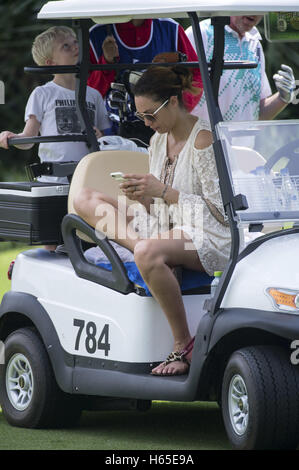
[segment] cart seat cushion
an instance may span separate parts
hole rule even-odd
[[[181,274],[181,291],[183,292],[200,287],[206,286],[210,286],[213,278],[204,272],[195,271],[183,268]],[[144,289],[146,296],[151,296],[150,290],[144,281],[135,262],[125,262],[124,265],[127,271],[128,277],[136,286]],[[97,263],[97,266],[101,267],[110,271],[112,270],[111,264],[102,262],[103,263]]]

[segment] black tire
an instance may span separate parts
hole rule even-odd
[[[14,426],[30,428],[41,428],[73,426],[81,416],[81,408],[77,398],[63,392],[59,388],[55,379],[48,355],[41,340],[36,332],[30,328],[22,328],[10,334],[5,342],[5,364],[0,366],[0,402],[4,416],[9,423]]]
[[[224,423],[229,440],[234,448],[247,450],[264,449],[295,449],[298,443],[299,425],[299,370],[290,361],[290,356],[284,349],[273,346],[257,346],[244,348],[233,353],[228,363],[224,373],[222,388],[222,411]],[[238,399],[231,399],[233,390]]]

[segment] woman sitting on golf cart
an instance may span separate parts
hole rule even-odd
[[[212,136],[207,123],[188,113],[182,102],[182,91],[196,92],[192,85],[192,76],[188,69],[178,66],[170,68],[157,66],[149,69],[142,75],[134,90],[137,111],[136,115],[155,131],[149,149],[150,173],[145,175],[137,174],[126,174],[121,187],[125,195],[130,199],[138,202],[138,211],[130,216],[120,202],[105,194],[86,188],[78,195],[74,202],[78,214],[94,227],[105,232],[108,238],[113,240],[132,251],[139,270],[154,298],[158,301],[166,316],[170,325],[174,339],[174,350],[164,362],[152,370],[153,375],[175,375],[188,373],[193,345],[187,322],[183,301],[179,284],[173,271],[174,267],[179,266],[213,275],[215,270],[223,270],[229,257],[231,239],[229,226],[226,221],[218,183],[218,178],[212,145]],[[119,211],[123,211],[122,217],[118,217]],[[97,215],[105,213],[105,218]],[[112,219],[109,225],[109,213]],[[119,224],[115,228],[115,220]]]

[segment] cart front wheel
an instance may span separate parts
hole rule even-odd
[[[241,349],[233,353],[227,364],[224,374],[222,388],[222,413],[227,434],[233,447],[239,449],[296,449],[299,439],[299,402],[298,398],[299,386],[299,371],[290,361],[290,357],[284,349],[273,346],[257,346]]]
[[[34,392],[34,388],[33,375],[30,363],[26,357],[22,354],[17,353],[11,357],[7,366],[6,379],[6,388],[9,401],[16,410],[23,411],[27,409],[31,402]]]
[[[30,328],[22,328],[10,334],[5,342],[5,364],[0,365],[0,402],[4,416],[11,425],[15,426],[31,428],[62,427],[74,425],[78,420],[81,414],[82,408],[78,397],[64,393],[57,385],[49,358],[44,346],[36,331]]]

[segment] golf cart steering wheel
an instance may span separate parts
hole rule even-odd
[[[291,174],[295,175],[299,175],[299,139],[297,139],[288,143],[277,150],[269,159],[265,165],[265,169],[271,170],[274,166],[281,158],[285,157],[289,160],[286,166],[289,170]]]

